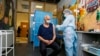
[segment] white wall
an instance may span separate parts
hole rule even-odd
[[[19,0],[17,0],[17,10],[18,12],[16,14],[16,29],[17,29],[21,22],[29,22],[29,8],[23,8],[22,5],[26,5],[29,6],[29,1]]]
[[[36,5],[44,7],[44,3],[40,2],[31,2],[31,13],[33,13],[35,9],[36,11],[38,9],[39,10],[43,10],[45,8],[36,8]]]
[[[45,11],[52,12],[54,16],[55,15],[57,14],[57,5],[55,4],[46,4],[45,7]],[[51,7],[51,8],[50,9],[50,7]]]
[[[29,18],[29,14],[27,13],[17,13],[17,28],[19,26],[21,22],[28,22]]]

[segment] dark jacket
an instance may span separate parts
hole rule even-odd
[[[9,24],[5,24],[1,19],[0,22],[0,30],[8,30],[9,28]]]

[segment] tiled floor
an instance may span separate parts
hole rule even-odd
[[[26,37],[16,37],[16,43],[28,43],[28,38]]]
[[[18,43],[20,44],[16,44],[15,47],[15,56],[40,56],[39,48],[33,48],[33,45],[31,43],[27,44],[23,43],[23,44]],[[64,49],[62,49],[59,55],[60,56],[65,56],[64,51]],[[11,53],[7,56],[12,56],[12,51]],[[49,50],[51,49],[47,49]],[[48,52],[49,52],[50,51],[48,51]]]
[[[32,44],[16,44],[15,49],[15,56],[33,56],[33,48]]]

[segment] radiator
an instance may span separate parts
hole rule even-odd
[[[0,30],[0,56],[2,56],[2,52],[5,51],[7,51],[5,53],[7,56],[8,50],[6,49],[11,48],[12,49],[11,45],[14,45],[14,31],[12,30]],[[14,50],[14,47],[13,48]]]

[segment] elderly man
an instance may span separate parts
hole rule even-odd
[[[75,30],[76,28],[75,24],[75,20],[74,16],[73,16],[71,11],[69,9],[65,9],[63,13],[64,13],[65,19],[63,22],[63,24],[59,25],[58,25],[55,27],[59,30],[63,30],[63,32],[64,38],[63,36],[65,46],[66,56],[77,56],[77,38]]]
[[[50,23],[50,16],[46,15],[44,19],[44,24],[40,25],[38,32],[38,37],[40,41],[40,51],[42,56],[46,56],[47,55],[47,51],[46,48],[48,47],[53,49],[54,51],[48,56],[57,56],[57,55],[60,51],[60,47],[58,45],[55,41],[56,37],[55,29],[54,25]]]

